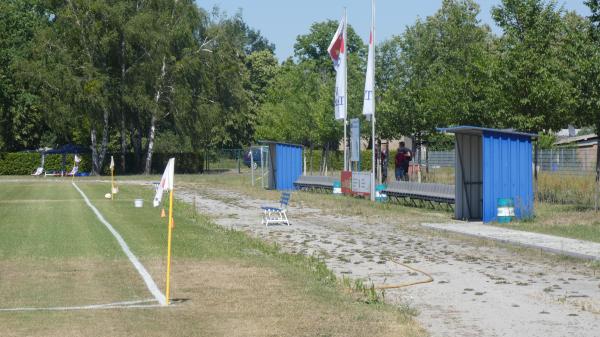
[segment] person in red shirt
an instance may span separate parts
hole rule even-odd
[[[408,181],[408,172],[409,164],[412,159],[412,153],[409,149],[405,147],[405,142],[401,142],[397,153],[395,157],[395,172],[396,180],[399,181],[403,180],[404,181]]]

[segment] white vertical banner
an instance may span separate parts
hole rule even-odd
[[[368,118],[370,117],[372,128],[372,161],[371,184],[371,200],[375,201],[375,192],[376,168],[377,164],[376,159],[376,147],[375,128],[376,124],[375,111],[375,0],[372,0],[371,25],[369,40],[369,45],[366,76],[365,85],[363,107],[363,114]]]
[[[364,93],[363,110],[363,115],[370,116],[374,115],[375,111],[375,59],[374,36],[374,16],[372,12],[371,31],[370,29],[367,67],[365,85]],[[374,13],[374,8],[372,10]]]
[[[328,48],[328,52],[333,62],[336,73],[336,78],[334,102],[335,114],[335,119],[345,119],[347,114],[346,75],[346,70],[347,66],[346,61],[347,55],[346,50],[345,31],[346,27],[345,16],[340,21],[338,28]]]

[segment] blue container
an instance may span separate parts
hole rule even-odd
[[[269,179],[268,188],[270,189],[283,190],[295,190],[294,183],[302,174],[302,155],[303,147],[300,145],[266,141],[260,143],[269,145],[269,156],[268,160],[269,168]]]
[[[514,203],[512,198],[498,198],[497,203],[497,217],[498,223],[507,223],[511,222],[515,215]]]
[[[384,191],[387,187],[387,185],[383,184],[378,184],[380,185],[376,185],[375,192],[375,200],[378,202],[386,202],[387,200],[387,196],[384,192]]]
[[[341,185],[341,181],[334,181],[333,184],[333,194],[340,195],[342,194]]]

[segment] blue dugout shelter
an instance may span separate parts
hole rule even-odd
[[[455,191],[456,195],[455,204],[455,215],[456,219],[475,220],[486,222],[497,221],[497,216],[499,199],[512,199],[514,204],[515,217],[519,219],[532,217],[534,212],[532,141],[538,135],[513,131],[469,126],[460,126],[437,129],[442,132],[455,134]]]
[[[268,145],[269,149],[269,161],[268,159],[269,171],[268,188],[278,190],[295,190],[294,183],[302,174],[302,155],[303,147],[302,145],[268,141],[262,141],[261,144]]]

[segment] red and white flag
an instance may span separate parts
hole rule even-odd
[[[364,93],[363,110],[363,115],[370,117],[374,114],[375,108],[375,54],[374,39],[375,35],[374,22],[374,3],[372,9],[371,28],[370,33],[368,55],[366,76]]]
[[[162,196],[164,191],[173,191],[174,176],[174,172],[175,158],[170,158],[163,174],[160,182],[157,188],[155,197],[153,202],[153,206],[156,207],[161,204]]]
[[[346,77],[346,65],[347,53],[345,37],[346,39],[346,23],[344,17],[340,21],[338,28],[328,48],[328,52],[333,62],[336,73],[335,96],[334,102],[335,114],[335,119],[345,119],[347,110]]]

